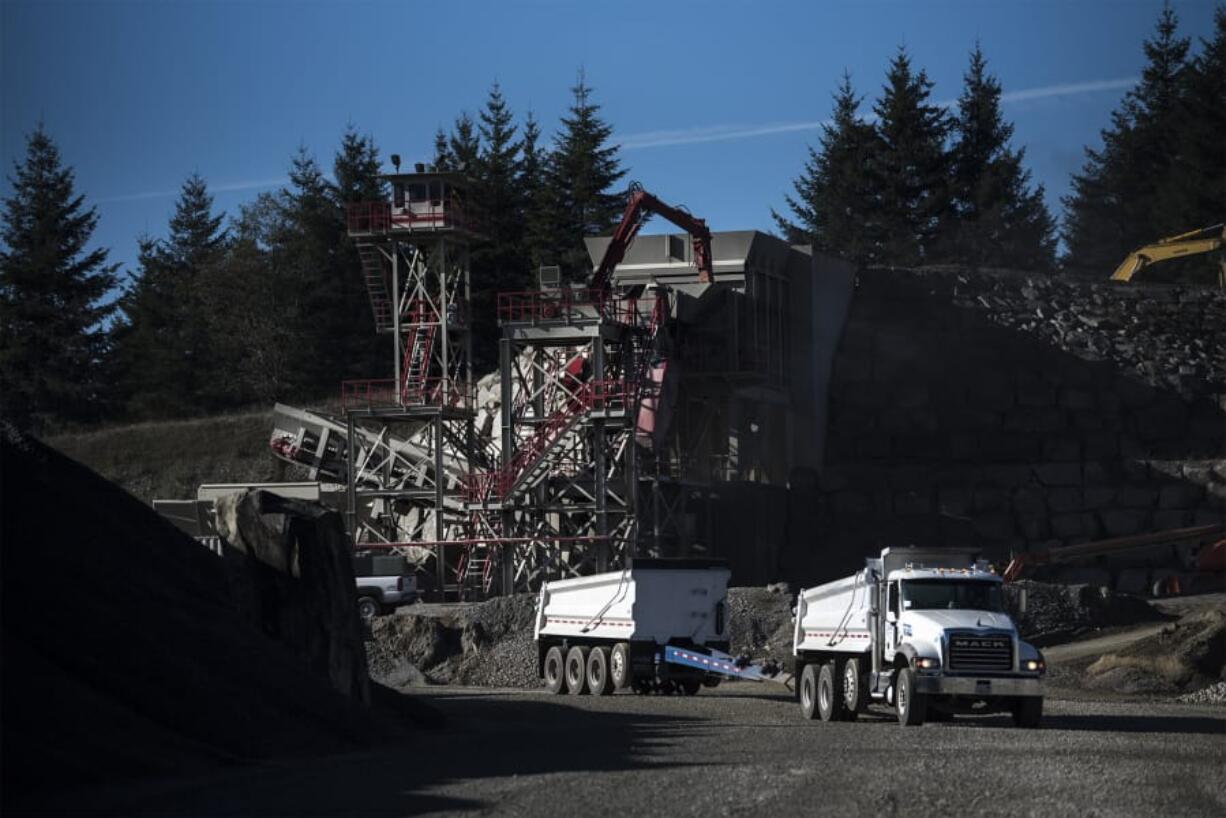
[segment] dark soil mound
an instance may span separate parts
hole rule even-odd
[[[1101,628],[1163,620],[1169,618],[1143,599],[1113,592],[1109,588],[1086,585],[1059,585],[1026,580],[1005,586],[1007,608],[1022,638],[1040,647],[1056,644],[1078,638]],[[1027,591],[1027,610],[1020,613],[1018,602],[1022,588]]]
[[[1103,656],[1086,669],[1086,686],[1095,689],[1105,689],[1123,693],[1167,694],[1197,691],[1226,680],[1226,610],[1211,609],[1187,615],[1164,628],[1161,632],[1136,642],[1116,653]]]
[[[192,540],[142,503],[79,464],[0,424],[0,479],[3,490],[0,535],[3,583],[3,803],[25,809],[39,796],[145,776],[176,776],[221,764],[277,756],[348,750],[406,729],[403,714],[388,718],[341,694],[288,645],[272,638],[236,606],[224,561]]]

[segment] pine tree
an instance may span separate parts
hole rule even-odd
[[[450,164],[450,169],[471,174],[474,173],[479,159],[481,148],[476,125],[471,116],[466,112],[462,112],[455,122],[448,143],[447,157]]]
[[[6,199],[0,234],[4,247],[0,255],[0,413],[14,423],[38,430],[53,422],[87,420],[100,416],[108,392],[104,374],[109,346],[104,323],[116,306],[106,298],[116,282],[116,265],[108,265],[106,248],[87,249],[98,220],[95,209],[84,204],[84,196],[75,193],[73,170],[62,165],[58,149],[41,124],[27,138],[25,160],[14,164],[11,198]]]
[[[470,308],[474,340],[474,364],[480,371],[496,365],[498,331],[495,299],[498,292],[521,290],[528,288],[528,263],[522,254],[525,226],[525,202],[521,182],[520,154],[522,143],[517,140],[513,117],[496,82],[479,117],[480,150],[473,169],[475,188],[471,196],[483,240],[474,249],[471,265],[472,302]]]
[[[875,211],[875,197],[863,170],[871,161],[875,140],[874,130],[858,114],[860,99],[854,92],[849,74],[845,73],[834,99],[832,120],[823,126],[817,149],[810,147],[803,172],[793,183],[794,195],[785,195],[785,201],[795,221],[772,211],[772,217],[788,242],[812,244],[816,250],[840,256],[862,264],[873,260],[873,251],[866,228]]]
[[[1185,67],[1182,93],[1176,103],[1174,117],[1176,124],[1170,170],[1159,179],[1154,211],[1155,236],[1168,236],[1219,223],[1226,217],[1226,151],[1223,147],[1223,136],[1226,132],[1226,5],[1215,10],[1214,31],[1212,39],[1202,39],[1200,51]],[[1166,262],[1161,269],[1178,268],[1171,275],[1182,275],[1187,280],[1210,284],[1217,280],[1219,259],[1209,255],[1190,258],[1181,262]],[[1155,275],[1147,270],[1145,277]]]
[[[1144,41],[1147,62],[1139,84],[1126,94],[1120,109],[1112,114],[1112,127],[1101,132],[1102,149],[1086,148],[1086,161],[1081,172],[1072,177],[1072,194],[1065,198],[1065,237],[1069,252],[1063,262],[1069,271],[1100,277],[1107,276],[1127,253],[1139,245],[1161,237],[1164,217],[1158,208],[1157,194],[1160,182],[1174,163],[1173,149],[1179,130],[1177,113],[1190,41],[1176,36],[1178,20],[1168,4],[1160,14],[1154,38]]]
[[[334,157],[333,176],[337,199],[341,204],[385,200],[387,192],[386,186],[379,178],[381,170],[378,149],[372,136],[360,134],[351,123],[343,133],[340,146]]]
[[[521,192],[524,209],[524,232],[521,238],[521,253],[528,275],[529,287],[533,287],[542,256],[539,238],[540,232],[538,225],[542,215],[542,190],[544,182],[544,170],[549,155],[539,146],[540,128],[533,114],[530,110],[525,118],[522,130],[520,170],[518,182]]]
[[[386,346],[373,331],[369,298],[357,248],[345,229],[339,234],[338,274],[344,317],[337,326],[353,328],[349,335],[336,339],[344,360],[344,370],[336,375],[346,377],[372,377],[382,371]],[[349,205],[355,203],[387,200],[387,186],[380,178],[381,166],[378,149],[372,136],[359,134],[352,124],[344,132],[333,162],[334,192],[338,211],[343,214]]]
[[[1047,272],[1054,267],[1055,225],[1044,203],[1042,186],[1031,189],[1029,172],[1023,168],[1024,149],[1013,150],[1009,145],[1014,126],[1004,121],[1000,108],[1001,87],[996,78],[987,73],[986,61],[978,45],[972,53],[954,123],[954,143],[952,147],[952,227],[946,234],[946,252],[953,261],[973,267],[1007,267]]]
[[[224,214],[212,214],[213,199],[203,178],[194,173],[184,182],[169,225],[169,236],[165,242],[148,237],[141,238],[138,260],[139,272],[119,302],[125,318],[115,329],[115,344],[120,386],[128,413],[138,417],[161,417],[186,415],[216,407],[216,398],[210,386],[213,369],[222,364],[213,360],[208,324],[203,301],[206,271],[224,250],[228,235],[222,225]]]
[[[448,137],[446,132],[441,127],[436,130],[434,140],[434,154],[433,165],[436,170],[440,171],[444,171],[452,169],[454,163],[451,155]]]
[[[613,128],[599,117],[600,106],[591,101],[592,91],[581,72],[576,86],[572,88],[574,99],[558,133],[544,175],[544,186],[539,201],[540,210],[535,221],[534,240],[539,243],[540,263],[561,265],[565,275],[576,278],[586,275],[592,268],[583,241],[584,237],[608,232],[616,225],[625,202],[622,194],[608,192],[625,174],[618,157],[618,146],[608,144]]]
[[[869,232],[878,250],[880,263],[909,266],[935,261],[943,227],[949,223],[950,211],[948,186],[949,160],[944,144],[950,128],[949,117],[942,108],[929,102],[932,85],[924,70],[913,72],[909,56],[901,48],[891,62],[882,96],[876,104],[878,144],[874,149],[870,177],[878,192],[879,210]]]

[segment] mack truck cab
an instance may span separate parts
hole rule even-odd
[[[1042,717],[1044,658],[1037,649],[1019,638],[1016,627],[1005,611],[1002,579],[969,549],[891,548],[866,561],[865,568],[853,576],[800,592],[797,602],[793,653],[798,696],[804,716],[828,721],[853,719],[873,701],[893,707],[902,726],[920,725],[926,720],[946,720],[958,714],[1010,712],[1019,727],[1038,727]]]

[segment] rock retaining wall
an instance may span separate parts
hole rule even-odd
[[[1073,281],[1011,273],[969,273],[962,271],[873,269],[862,272],[835,364],[826,463],[818,492],[819,548],[808,573],[813,580],[838,576],[878,547],[910,543],[977,544],[1000,560],[1015,552],[1197,524],[1222,523],[1226,504],[1226,294],[1218,290]],[[1143,571],[1127,580],[1138,585],[1151,578]]]

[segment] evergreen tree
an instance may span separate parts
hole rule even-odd
[[[592,89],[588,87],[581,71],[576,87],[572,88],[574,99],[558,133],[544,173],[544,186],[538,202],[539,211],[534,221],[534,237],[540,256],[537,263],[560,265],[565,275],[579,278],[590,271],[591,263],[583,242],[583,237],[608,233],[616,224],[626,203],[623,194],[608,192],[625,174],[618,157],[618,146],[608,144],[613,128],[599,117],[600,106],[591,101]]]
[[[373,330],[373,321],[360,258],[355,245],[345,229],[338,237],[341,245],[338,260],[339,291],[343,302],[343,319],[337,323],[339,328],[350,327],[352,332],[337,341],[345,362],[343,371],[337,374],[344,377],[372,377],[385,369],[386,345]],[[378,149],[371,135],[361,136],[351,124],[344,133],[333,163],[334,192],[338,211],[343,214],[350,204],[387,200],[387,186],[380,178],[381,166]]]
[[[496,82],[489,93],[485,107],[479,115],[480,150],[473,171],[476,187],[470,196],[483,239],[474,250],[471,266],[472,301],[470,309],[474,341],[474,363],[480,372],[496,365],[498,330],[495,299],[498,292],[521,290],[528,288],[528,263],[522,254],[525,229],[525,202],[521,182],[520,154],[522,143],[517,140],[513,117]]]
[[[1173,151],[1180,127],[1177,114],[1190,41],[1176,36],[1178,18],[1168,4],[1160,14],[1154,37],[1143,44],[1147,62],[1138,85],[1126,94],[1120,109],[1113,113],[1111,127],[1101,132],[1102,149],[1086,149],[1086,161],[1081,172],[1072,177],[1072,194],[1065,198],[1065,236],[1068,248],[1065,264],[1070,271],[1101,277],[1107,276],[1127,253],[1139,245],[1161,237],[1165,218],[1159,211],[1157,195],[1161,179],[1168,174],[1175,163]]]
[[[115,265],[108,265],[106,248],[87,249],[97,223],[97,214],[74,189],[73,170],[62,165],[58,149],[41,124],[27,138],[25,160],[14,164],[11,198],[6,199],[0,232],[4,250],[0,251],[0,414],[16,424],[42,430],[48,422],[86,420],[100,416],[108,385],[104,377],[109,346],[104,323],[115,307],[105,299],[116,282]]]
[[[471,116],[466,112],[462,112],[456,120],[449,138],[447,156],[451,169],[471,174],[475,172],[480,155],[481,148],[476,125]]]
[[[834,99],[832,121],[823,125],[818,148],[810,147],[803,172],[793,183],[794,195],[785,195],[785,201],[795,221],[772,210],[772,216],[787,241],[796,244],[812,244],[816,250],[840,256],[862,264],[872,260],[875,251],[868,238],[872,232],[866,229],[875,212],[875,196],[863,170],[871,161],[875,140],[873,128],[858,115],[860,98],[855,95],[849,74],[845,73]]]
[[[212,214],[213,200],[202,177],[195,173],[184,182],[169,225],[169,237],[163,242],[147,237],[141,238],[138,258],[139,272],[119,301],[125,318],[115,329],[116,355],[120,388],[128,413],[138,417],[163,417],[190,414],[214,407],[216,398],[210,385],[214,368],[224,364],[214,361],[202,293],[207,269],[224,250],[227,236],[222,224],[224,216]]]
[[[1001,87],[996,78],[987,73],[986,61],[978,45],[972,53],[954,124],[954,143],[952,149],[952,229],[946,234],[948,255],[957,262],[974,267],[984,266],[1046,271],[1054,267],[1055,225],[1044,203],[1042,185],[1032,191],[1029,172],[1023,168],[1024,149],[1013,150],[1009,145],[1014,126],[1004,121],[1000,108]]]
[[[444,171],[452,169],[454,163],[450,151],[450,147],[448,137],[445,131],[441,127],[436,130],[434,141],[434,155],[433,164],[435,168],[440,171]]]
[[[878,143],[874,149],[869,175],[878,192],[878,213],[869,231],[881,263],[906,266],[935,262],[942,230],[950,220],[949,180],[949,158],[944,146],[950,127],[948,115],[942,108],[929,102],[932,85],[924,70],[913,71],[909,57],[901,47],[891,62],[882,96],[876,104]]]
[[[351,123],[343,133],[340,146],[334,157],[333,175],[337,199],[342,204],[385,200],[387,193],[386,186],[379,178],[381,170],[379,152],[372,136],[360,134]]]
[[[539,243],[540,230],[538,224],[543,210],[541,206],[544,170],[549,155],[539,146],[540,128],[533,114],[530,110],[525,119],[522,130],[520,170],[518,182],[521,192],[524,210],[524,232],[520,239],[521,253],[527,272],[529,289],[534,287],[542,253]]]
[[[1222,146],[1226,127],[1226,5],[1215,10],[1214,31],[1211,39],[1202,39],[1200,53],[1187,64],[1184,73],[1183,90],[1176,104],[1174,117],[1177,123],[1174,136],[1171,168],[1158,181],[1158,187],[1153,215],[1156,229],[1144,241],[1160,236],[1168,236],[1219,223],[1226,217],[1226,149]],[[1172,274],[1183,273],[1187,279],[1204,283],[1214,283],[1218,274],[1218,259],[1208,255],[1163,264],[1164,269],[1183,267]],[[1154,275],[1147,270],[1145,277]]]

